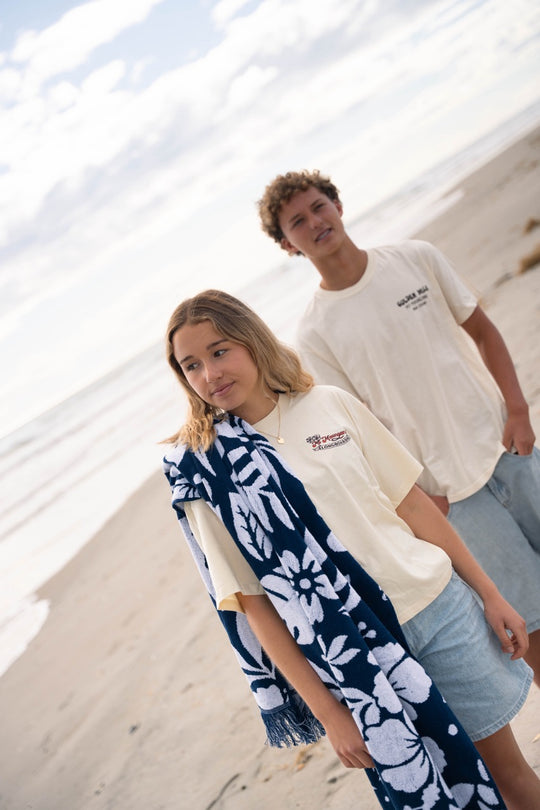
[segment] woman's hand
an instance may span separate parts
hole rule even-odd
[[[322,724],[333,747],[342,763],[349,768],[375,767],[363,739],[350,711],[347,707],[340,703],[319,677],[282,621],[267,595],[256,595],[250,596],[238,593],[237,597],[257,638],[273,662],[301,696]]]
[[[484,599],[484,611],[486,619],[499,639],[503,652],[511,654],[511,660],[521,659],[528,649],[529,643],[525,621],[515,609],[496,591],[493,595]]]
[[[326,722],[322,721],[328,738],[340,760],[345,767],[362,769],[375,767],[363,739],[350,711],[346,706],[336,701],[335,708]]]

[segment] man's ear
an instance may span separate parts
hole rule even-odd
[[[341,217],[343,216],[343,207],[341,201],[338,199],[334,201],[334,204],[338,212]]]
[[[281,248],[287,252],[289,256],[302,255],[300,251],[298,251],[296,247],[293,246],[291,242],[284,237],[281,238],[280,244]]]

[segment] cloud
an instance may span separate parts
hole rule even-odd
[[[211,9],[211,17],[215,25],[220,28],[224,28],[230,20],[236,16],[238,12],[242,10],[245,6],[249,4],[250,0],[221,0]]]
[[[20,35],[9,56],[11,62],[25,70],[23,95],[31,95],[37,92],[43,83],[59,74],[69,71],[85,63],[92,52],[102,44],[112,41],[125,29],[144,20],[153,8],[164,0],[132,0],[128,3],[123,0],[93,0],[67,11],[57,22],[40,32],[26,31]]]
[[[228,95],[229,107],[227,111],[228,115],[234,109],[246,107],[249,104],[257,97],[266,85],[276,78],[279,72],[276,66],[264,68],[254,65],[250,65],[243,73],[233,79],[228,89]]]
[[[86,172],[94,166],[104,167],[136,148],[152,150],[175,129],[178,151],[208,126],[208,121],[219,121],[224,127],[237,112],[247,108],[261,91],[277,79],[280,69],[274,64],[257,64],[259,55],[269,43],[269,24],[272,30],[270,52],[276,53],[281,39],[279,17],[289,28],[289,38],[279,46],[284,49],[291,44],[290,33],[294,28],[294,38],[313,36],[341,25],[352,2],[329,3],[324,13],[317,14],[318,25],[310,32],[300,23],[312,15],[306,2],[292,8],[278,0],[270,0],[263,4],[238,27],[231,27],[223,41],[203,58],[166,73],[141,92],[117,86],[128,70],[125,61],[118,59],[90,73],[78,84],[64,79],[50,86],[46,93],[37,94],[39,82],[33,86],[33,95],[25,95],[5,111],[0,142],[2,160],[9,170],[0,177],[0,205],[3,211],[0,241],[5,241],[19,224],[36,216],[50,193],[64,183],[71,189],[82,183]],[[91,49],[117,33],[152,7],[152,0],[134,3],[126,17],[120,21],[118,0],[99,1],[74,9],[42,33],[22,35],[14,51],[18,59],[26,59],[28,70],[43,80],[87,57]],[[14,93],[18,85],[17,74],[0,71],[0,85]],[[67,50],[58,45],[65,39],[69,44]],[[107,6],[107,25],[101,18]],[[54,60],[49,60],[49,55],[58,53]]]
[[[235,16],[245,3],[218,4],[213,11],[226,23],[221,41],[200,58],[165,72],[142,90],[129,80],[140,61],[130,64],[127,53],[97,68],[85,64],[79,80],[60,78],[30,98],[23,98],[5,110],[0,135],[0,154],[6,168],[0,175],[0,235],[5,247],[5,275],[13,285],[10,301],[41,293],[52,284],[72,284],[109,262],[113,267],[124,253],[132,256],[163,243],[181,245],[183,254],[204,253],[209,265],[211,249],[219,256],[220,229],[229,228],[240,197],[239,187],[263,168],[268,172],[327,158],[359,173],[383,166],[378,189],[386,191],[410,166],[387,170],[396,152],[396,133],[409,140],[410,162],[413,166],[414,133],[422,133],[471,98],[506,69],[501,53],[513,53],[533,23],[533,14],[523,6],[518,24],[506,3],[491,2],[490,28],[479,10],[463,14],[466,3],[414,3],[414,15],[400,11],[403,4],[334,0],[316,10],[308,0],[267,0],[242,17]],[[86,53],[152,7],[149,0],[131,5],[121,23],[114,14],[103,32],[84,38]],[[33,50],[27,45],[28,65],[53,42],[41,36],[67,23],[70,11],[56,25],[35,36]],[[72,11],[91,8],[96,26],[104,4],[93,2]],[[203,244],[205,227],[212,229],[212,245]],[[14,89],[18,78],[4,75],[5,84]],[[221,206],[217,225],[212,221],[213,207]]]
[[[44,31],[22,34],[11,52],[0,54],[0,245],[3,346],[23,355],[27,379],[42,372],[30,346],[28,323],[43,325],[43,357],[53,354],[68,373],[80,357],[98,357],[102,347],[110,365],[126,350],[114,337],[137,323],[137,334],[127,341],[132,352],[157,336],[170,304],[200,285],[237,287],[280,261],[280,251],[259,232],[254,203],[268,180],[278,171],[312,166],[331,173],[346,196],[348,216],[361,212],[438,159],[500,121],[538,96],[534,88],[539,13],[529,0],[422,0],[331,0],[321,5],[309,0],[224,0],[197,4],[197,25],[207,29],[181,48],[162,54],[149,13],[159,0],[102,0],[77,6]],[[187,1],[164,0],[162,21],[182,25]],[[148,17],[143,38],[118,35]],[[63,309],[72,340],[62,339]],[[85,311],[87,330],[72,326]],[[470,129],[466,115],[477,115],[478,123]],[[98,48],[118,38],[113,48]]]

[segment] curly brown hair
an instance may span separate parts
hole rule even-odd
[[[182,302],[171,315],[166,332],[166,350],[167,360],[188,398],[188,411],[185,423],[177,433],[162,441],[173,443],[181,442],[194,450],[201,448],[206,451],[213,443],[215,436],[214,420],[226,417],[226,413],[206,403],[190,386],[174,354],[173,338],[177,330],[186,325],[195,325],[208,320],[217,332],[227,339],[246,347],[250,353],[266,386],[273,391],[294,394],[308,391],[313,385],[313,377],[302,368],[299,358],[294,350],[279,340],[261,318],[244,302],[223,291],[210,289]]]
[[[310,187],[314,187],[324,194],[335,203],[340,203],[339,191],[329,178],[323,175],[317,170],[312,171],[305,170],[298,172],[288,172],[284,175],[278,175],[266,188],[263,195],[257,204],[262,230],[279,244],[284,237],[279,222],[279,215],[283,204],[288,203],[295,193],[308,190]]]

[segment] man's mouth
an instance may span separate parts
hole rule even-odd
[[[322,240],[328,236],[331,232],[331,228],[326,228],[326,229],[321,232],[321,233],[316,236],[315,242],[318,242]]]

